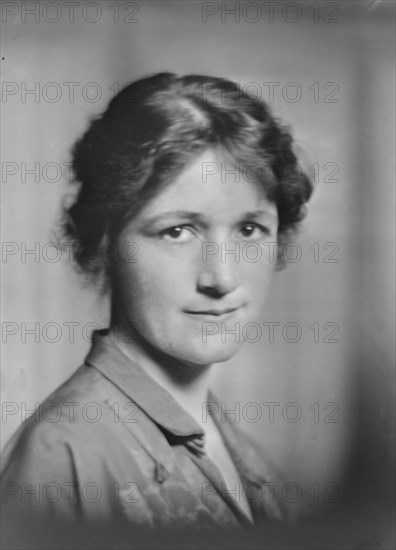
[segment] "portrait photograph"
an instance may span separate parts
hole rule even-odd
[[[394,0],[205,1],[195,0],[18,1],[1,2],[1,248],[1,550],[156,549],[247,549],[392,550],[395,546],[395,8]]]

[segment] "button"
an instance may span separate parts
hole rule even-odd
[[[155,478],[158,483],[162,483],[168,478],[169,474],[165,467],[162,464],[157,462],[156,464],[155,471]]]

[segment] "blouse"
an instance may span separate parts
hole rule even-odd
[[[126,355],[107,331],[96,331],[93,336],[93,343],[84,363],[70,378],[51,394],[19,428],[6,447],[3,458],[2,487],[2,506],[5,517],[41,521],[56,525],[69,520],[75,525],[99,524],[104,525],[117,520],[129,525],[152,528],[182,527],[217,528],[249,527],[253,525],[238,503],[240,498],[247,498],[255,526],[284,519],[285,511],[281,501],[277,501],[273,488],[280,483],[267,468],[261,447],[237,425],[230,415],[222,416],[217,398],[209,392],[204,414],[211,414],[242,482],[242,486],[226,487],[221,471],[205,453],[204,431],[195,419],[162,387],[147,374],[139,364]]]

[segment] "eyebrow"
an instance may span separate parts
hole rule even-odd
[[[273,219],[271,220],[278,221],[278,214],[270,211],[264,210],[259,209],[261,210],[257,210],[245,213],[243,217],[245,219],[255,219],[263,217]]]
[[[150,224],[154,223],[171,218],[187,218],[195,220],[201,220],[203,216],[199,213],[190,211],[179,210],[175,211],[171,211],[160,214],[156,216],[150,217],[145,220],[145,222]]]
[[[200,213],[191,211],[181,210],[171,211],[160,214],[146,219],[144,223],[153,224],[171,218],[186,218],[191,219],[195,221],[203,221],[207,218]],[[263,217],[269,218],[274,221],[277,221],[278,217],[276,213],[269,211],[259,209],[259,210],[252,211],[244,213],[241,217],[241,219],[257,219]]]

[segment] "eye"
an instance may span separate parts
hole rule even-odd
[[[263,237],[263,235],[269,235],[270,231],[268,228],[256,223],[246,223],[241,227],[240,232],[243,238],[248,238],[259,239]]]
[[[193,238],[193,234],[192,230],[189,226],[183,225],[174,226],[161,231],[161,236],[166,240],[172,242],[187,242]]]

